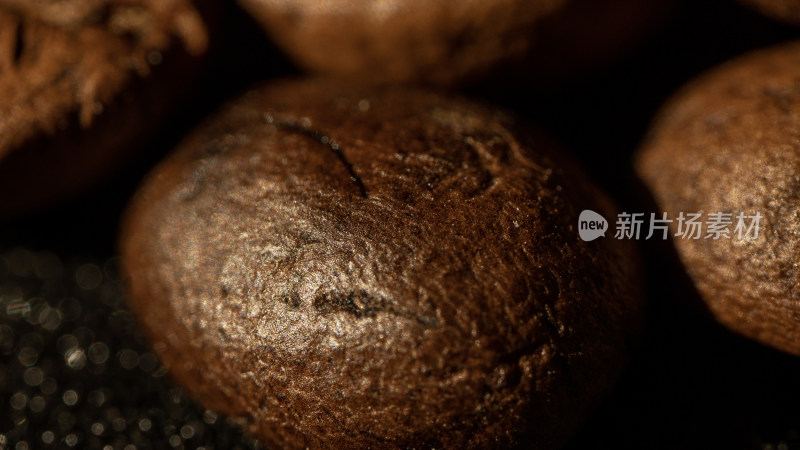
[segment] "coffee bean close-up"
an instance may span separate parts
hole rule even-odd
[[[75,449],[730,449],[800,449],[800,201],[800,7],[791,0],[429,0],[0,0],[0,450]]]

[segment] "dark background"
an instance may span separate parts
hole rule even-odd
[[[717,326],[693,305],[695,294],[687,284],[670,247],[643,242],[648,281],[648,321],[641,345],[616,389],[591,417],[569,448],[738,448],[779,449],[800,448],[800,359],[774,351],[739,337]],[[728,0],[677,1],[671,15],[632,51],[592,73],[544,93],[519,87],[511,92],[497,88],[497,79],[466,90],[468,95],[507,107],[547,130],[578,157],[594,179],[628,211],[649,211],[647,199],[631,174],[630,159],[658,109],[675,90],[701,72],[746,51],[800,37],[800,28],[782,25]],[[124,205],[145,173],[189,130],[224,101],[256,81],[299,73],[269,42],[243,12],[231,10],[226,17],[226,40],[217,52],[198,93],[127,170],[87,194],[17,220],[0,224],[0,249],[47,250],[66,261],[106,261],[115,254],[118,220]],[[126,373],[121,390],[130,389],[133,395],[117,397],[119,402],[169,402],[167,394],[137,397],[136,392],[169,392],[166,380],[156,390],[146,376]],[[8,418],[0,419],[0,433],[11,428],[10,439],[36,440],[53,418],[32,416],[25,428]],[[14,380],[13,349],[5,353],[4,375],[0,377],[0,415],[7,409],[9,395],[21,385]],[[221,448],[246,441],[224,423],[205,436]],[[182,400],[180,415],[201,417],[202,411]],[[167,443],[154,441],[139,447],[171,448]],[[190,449],[203,443],[189,439],[184,444]],[[11,320],[11,326],[21,329],[29,325]],[[110,325],[101,320],[94,325],[102,328]],[[73,286],[76,295],[86,294]]]

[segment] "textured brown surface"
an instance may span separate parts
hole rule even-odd
[[[78,190],[124,159],[124,151],[152,131],[190,80],[199,57],[206,51],[208,36],[202,17],[189,0],[115,2],[109,1],[0,0],[0,216],[28,209],[42,202]]]
[[[132,302],[150,339],[175,378],[207,406],[248,420],[255,434],[272,447],[376,447],[497,448],[525,442],[547,448],[563,443],[618,374],[641,314],[635,251],[630,242],[609,239],[581,242],[575,228],[579,212],[587,207],[611,216],[614,207],[574,166],[556,163],[547,140],[519,129],[511,117],[474,104],[419,91],[396,89],[364,91],[319,81],[281,82],[250,91],[188,137],[172,156],[155,169],[130,205],[120,245]]]
[[[800,86],[800,43],[795,42],[745,55],[702,76],[683,89],[661,113],[638,156],[637,171],[650,189],[660,211],[667,211],[673,219],[680,212],[714,212],[762,214],[761,229],[757,239],[676,239],[675,243],[680,257],[710,311],[721,323],[746,336],[785,351],[800,354],[800,208]]]
[[[760,11],[760,12],[777,20],[797,25],[800,25],[800,3],[795,0],[739,0],[740,2]]]
[[[552,80],[565,75],[573,75],[614,55],[640,37],[664,11],[664,1],[614,0],[470,0],[462,1],[440,0],[329,1],[311,0],[240,0],[241,4],[260,21],[273,39],[300,65],[313,71],[374,82],[419,82],[444,86],[468,82],[487,74],[501,65],[525,61],[524,66],[512,64],[515,69],[525,71],[524,80]],[[514,72],[508,67],[505,74]]]

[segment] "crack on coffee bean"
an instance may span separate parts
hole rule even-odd
[[[546,325],[552,330],[552,332],[559,336],[563,336],[565,334],[565,330],[564,326],[560,323],[556,317],[550,304],[545,304],[544,307],[545,313],[541,317]]]
[[[17,66],[20,65],[25,48],[25,27],[23,21],[19,21],[16,28],[14,38],[14,43],[12,57],[12,63]]]
[[[108,4],[102,4],[97,9],[86,14],[86,18],[96,24],[108,24],[112,22],[113,18],[113,13],[112,6]]]
[[[347,312],[359,318],[366,317],[374,317],[377,313],[386,310],[385,299],[363,291],[353,291],[348,293],[334,292],[328,292],[316,296],[313,302],[313,307],[323,314],[339,311]]]
[[[379,442],[389,444],[390,440],[380,435],[371,432],[367,429],[360,429],[356,432],[361,435],[367,436],[371,439]],[[432,446],[430,447],[426,447],[429,448],[437,448],[436,446]]]
[[[304,247],[311,245],[318,244],[323,242],[323,240],[313,234],[309,233],[305,233],[300,235],[297,239],[296,244],[294,248],[298,250],[302,249]]]
[[[312,138],[329,149],[345,167],[348,172],[350,179],[358,188],[362,198],[368,198],[367,190],[362,180],[355,171],[353,164],[347,158],[337,142],[321,131],[311,128],[310,124],[306,124],[301,120],[297,120],[293,118],[279,117],[268,115],[266,117],[267,123],[272,124],[285,131],[296,133]]]
[[[781,90],[770,88],[765,88],[763,91],[764,95],[784,114],[790,114],[792,111],[792,100],[791,93],[785,90]]]
[[[519,163],[527,168],[539,173],[547,173],[549,169],[538,162],[533,160],[525,149],[525,148],[517,139],[514,134],[505,127],[498,124],[496,127],[496,132],[506,146],[507,145],[510,151],[510,155]]]
[[[196,198],[200,191],[207,173],[207,160],[201,160],[199,166],[193,170],[187,182],[187,190],[181,194],[180,199],[186,202],[194,200]]]
[[[520,359],[526,356],[532,355],[537,352],[542,347],[542,343],[534,343],[506,353],[501,354],[497,359],[497,365],[514,364],[519,364]]]
[[[313,301],[313,307],[322,315],[338,312],[346,312],[358,318],[373,318],[379,313],[383,312],[413,320],[426,327],[439,327],[438,321],[433,318],[420,315],[395,307],[385,298],[362,290],[346,292],[327,292],[316,296]]]
[[[521,355],[514,360],[514,361],[498,364],[492,373],[488,380],[488,384],[492,389],[497,390],[513,389],[521,383],[522,379],[522,371],[518,363],[520,358],[526,355]]]
[[[558,320],[557,313],[554,309],[561,295],[561,290],[558,276],[549,269],[539,271],[542,283],[539,287],[539,295],[541,295],[543,313],[536,316],[545,326],[549,327],[553,335],[563,336],[566,331],[562,323]]]
[[[301,303],[298,293],[289,293],[291,294],[286,294],[278,296],[277,300],[285,304],[294,309],[298,308]]]

